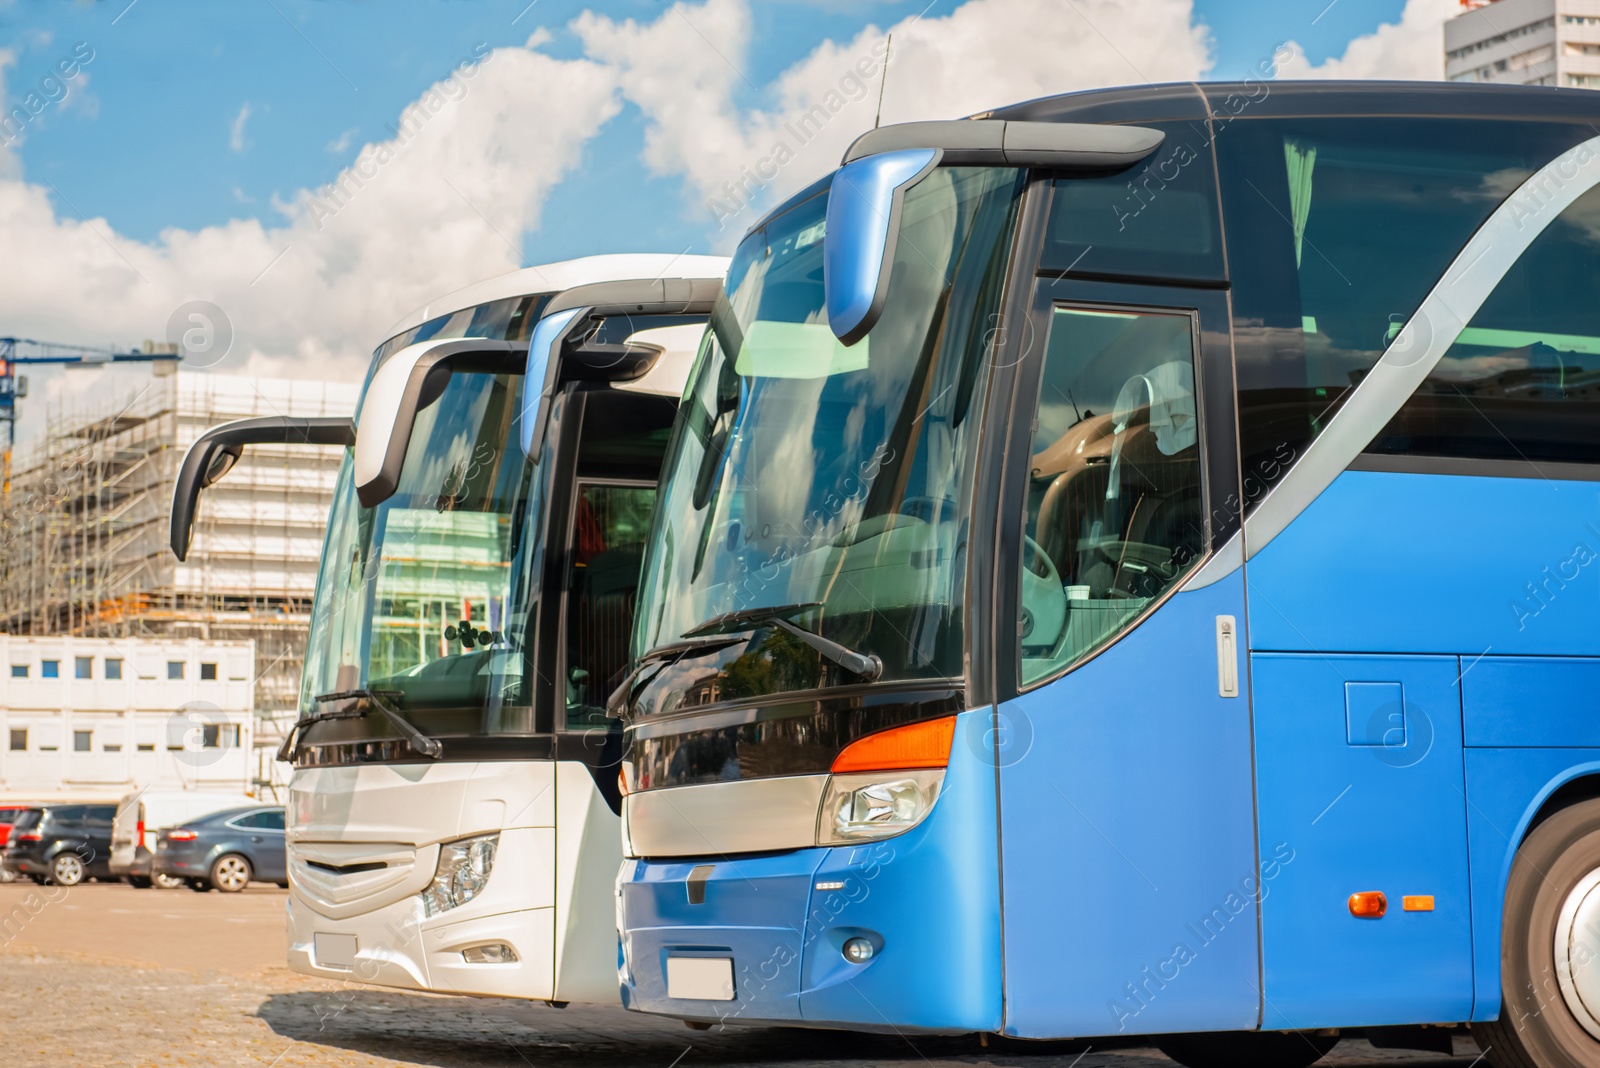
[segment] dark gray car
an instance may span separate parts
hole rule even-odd
[[[215,889],[225,892],[241,891],[252,881],[266,881],[287,887],[284,808],[255,806],[221,811],[160,832],[152,862],[152,872],[181,878],[196,891]]]

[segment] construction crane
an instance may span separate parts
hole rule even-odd
[[[54,364],[69,367],[95,366],[107,364],[180,361],[182,357],[175,346],[147,342],[142,350],[119,350],[115,348],[56,343],[16,337],[0,337],[0,422],[3,426],[4,438],[0,445],[4,455],[0,467],[0,496],[9,501],[17,400],[27,397],[27,377],[16,375],[16,366],[27,364]]]

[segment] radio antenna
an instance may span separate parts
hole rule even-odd
[[[874,123],[874,130],[880,127],[881,115],[889,65],[892,49],[892,32],[887,36],[883,71],[880,83],[880,91]]]

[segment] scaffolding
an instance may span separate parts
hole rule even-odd
[[[51,413],[46,430],[17,461],[0,531],[0,633],[256,641],[254,693],[257,747],[273,751],[296,714],[306,635],[321,548],[341,453],[316,446],[252,446],[232,471],[203,496],[188,560],[179,564],[167,547],[172,485],[184,452],[202,430],[222,422],[255,416],[341,416],[354,412],[357,384],[209,374],[180,370],[153,374],[120,398]],[[272,788],[270,752],[255,761],[262,788]]]

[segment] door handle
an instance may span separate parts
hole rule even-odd
[[[1239,695],[1238,680],[1238,646],[1237,623],[1235,617],[1230,615],[1216,616],[1216,642],[1219,697],[1234,698]]]

